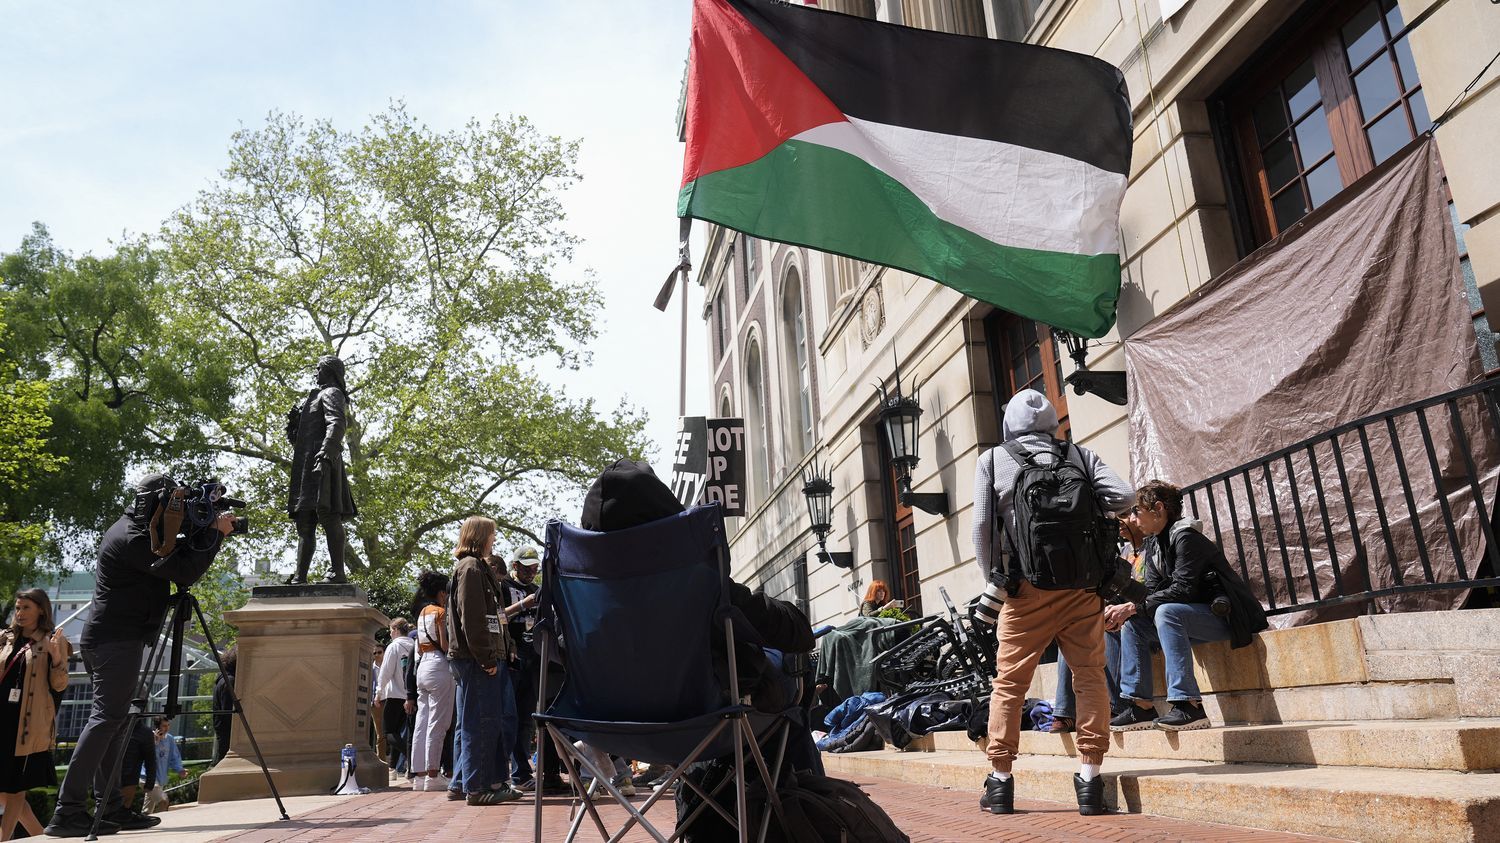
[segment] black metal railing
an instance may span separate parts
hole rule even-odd
[[[1184,509],[1201,521],[1271,614],[1366,603],[1383,611],[1444,607],[1441,592],[1500,584],[1500,549],[1495,541],[1494,508],[1500,454],[1500,377],[1353,421],[1185,488]]]

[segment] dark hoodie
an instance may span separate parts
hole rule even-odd
[[[646,463],[620,459],[604,471],[588,490],[579,523],[583,529],[599,532],[607,532],[629,528],[683,512],[685,508]],[[753,629],[762,637],[762,645],[788,653],[811,652],[817,645],[806,616],[793,604],[750,591],[747,587],[730,581],[730,601],[743,615]]]
[[[159,631],[170,596],[170,583],[187,586],[198,580],[208,569],[222,544],[219,532],[210,528],[194,538],[199,541],[213,540],[209,550],[191,548],[192,541],[179,540],[173,553],[161,560],[152,553],[148,533],[149,512],[136,512],[136,503],[132,507],[105,532],[98,553],[95,590],[90,617],[84,627],[80,643],[85,649],[95,644],[125,641],[149,642]],[[161,475],[153,475],[137,483],[138,492],[157,491],[173,481]]]

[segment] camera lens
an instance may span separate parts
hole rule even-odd
[[[999,612],[1004,601],[1004,593],[1001,587],[992,583],[988,584],[984,592],[977,598],[972,610],[975,619],[980,622],[992,626],[997,624]]]

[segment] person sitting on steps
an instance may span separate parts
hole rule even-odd
[[[1192,662],[1192,644],[1234,639],[1234,647],[1249,643],[1249,634],[1265,628],[1264,615],[1238,577],[1230,569],[1219,546],[1201,533],[1201,521],[1182,515],[1183,497],[1178,487],[1160,480],[1151,480],[1137,491],[1137,519],[1154,550],[1146,571],[1146,587],[1149,595],[1142,604],[1127,603],[1106,608],[1106,627],[1121,628],[1121,697],[1134,703],[1111,720],[1112,731],[1129,731],[1150,728],[1177,731],[1208,728],[1211,724],[1204,709]],[[1158,717],[1152,701],[1154,695],[1150,656],[1154,646],[1159,646],[1164,656],[1169,712]],[[1228,615],[1237,611],[1239,630],[1234,630]],[[1243,599],[1231,601],[1225,591],[1234,590]]]

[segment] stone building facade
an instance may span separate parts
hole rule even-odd
[[[750,515],[730,520],[736,578],[803,603],[816,623],[852,616],[868,583],[880,578],[915,610],[940,611],[939,586],[961,602],[982,588],[970,540],[975,460],[999,438],[1002,405],[1016,389],[1031,385],[1055,398],[1068,435],[1128,474],[1125,409],[1090,395],[1063,394],[1062,380],[1074,367],[1045,329],[911,274],[711,228],[697,278],[705,291],[714,414],[745,417],[749,428]],[[1122,69],[1128,82],[1136,139],[1120,223],[1123,283],[1117,328],[1090,348],[1088,365],[1095,370],[1123,370],[1120,341],[1358,179],[1422,131],[1455,99],[1500,45],[1500,6],[1481,0],[1188,0],[1162,21],[1162,0],[820,0],[820,9],[953,32],[1025,41],[1099,56]],[[1500,133],[1500,66],[1477,84],[1434,135],[1446,170],[1481,355],[1488,369],[1497,368],[1484,305],[1500,303],[1500,165],[1488,146]],[[892,387],[898,358],[903,376],[921,383],[920,463],[913,474],[914,490],[949,494],[946,517],[901,507],[877,415],[876,384]],[[856,565],[849,571],[816,561],[801,476],[813,460],[830,471],[835,488],[829,550],[852,551]],[[1246,343],[1266,341],[1263,333],[1249,326]]]

